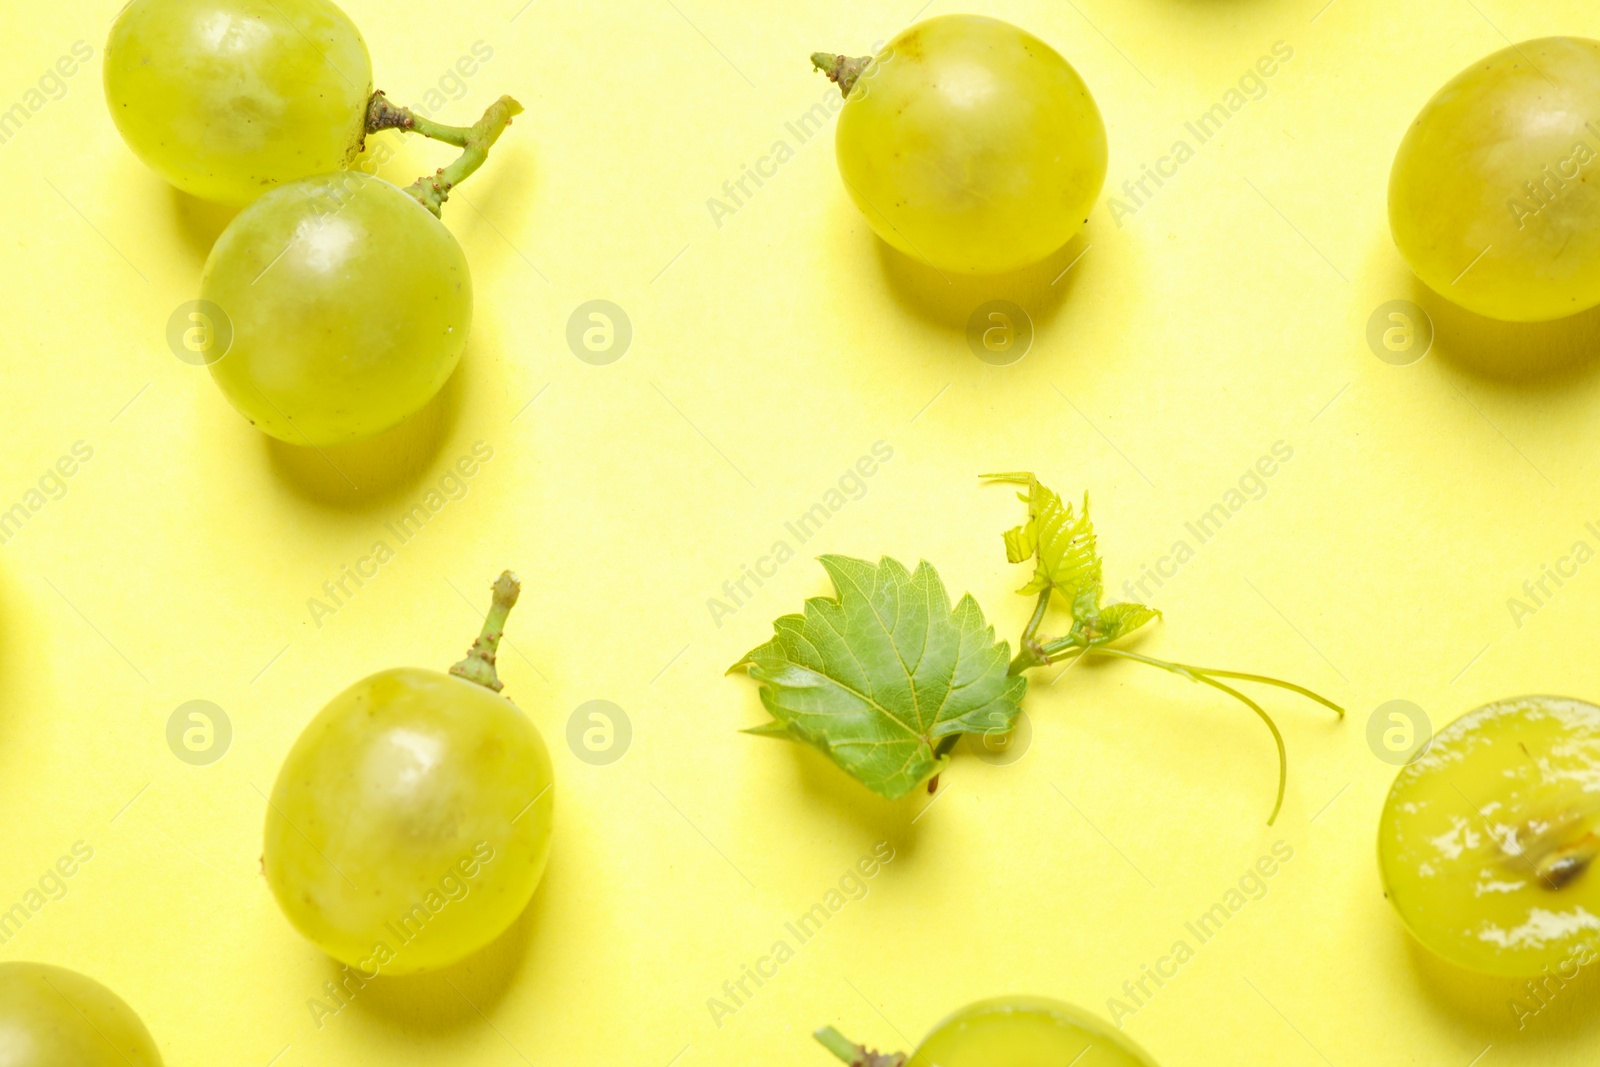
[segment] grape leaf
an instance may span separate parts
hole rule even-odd
[[[1068,636],[1076,647],[1110,644],[1160,617],[1160,611],[1137,603],[1099,604],[1103,591],[1102,565],[1085,495],[1081,512],[1077,512],[1029,472],[983,475],[986,480],[1027,485],[1027,492],[1017,494],[1029,506],[1029,522],[1004,533],[1008,562],[1019,563],[1035,560],[1035,576],[1017,592],[1033,596],[1050,589],[1052,597],[1060,597],[1071,609],[1074,621]]]
[[[913,574],[887,556],[877,564],[830,554],[819,559],[834,584],[835,598],[817,597],[806,600],[804,615],[786,615],[774,621],[774,638],[748,653],[730,672],[742,669],[761,684],[760,697],[774,720],[750,731],[764,736],[785,737],[814,745],[869,788],[890,799],[902,797],[940,769],[947,757],[935,753],[941,741],[959,734],[1009,730],[1018,716],[1027,679],[1008,674],[1010,646],[996,639],[974,598],[965,594],[952,611],[946,590],[932,566],[922,561]]]
[[[1097,612],[1102,591],[1102,569],[1095,536],[1088,512],[1087,494],[1081,513],[1074,513],[1073,507],[1027,472],[983,476],[988,479],[1026,484],[1029,491],[1018,496],[1029,505],[1029,522],[1004,533],[1008,560],[1014,564],[1036,558],[1034,578],[1018,592],[1030,596],[1051,588],[1070,607],[1076,619],[1092,618]]]

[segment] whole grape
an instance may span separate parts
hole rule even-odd
[[[204,269],[201,297],[220,308],[232,330],[231,346],[209,369],[234,408],[264,432],[292,444],[326,446],[362,440],[394,426],[423,407],[452,375],[466,343],[473,315],[472,285],[466,257],[454,237],[417,199],[393,185],[357,170],[294,181],[270,192],[241,212],[220,236]]]
[[[362,35],[344,12],[327,0],[131,0],[114,22],[104,59],[105,89],[112,116],[125,141],[145,163],[177,188],[198,197],[242,205],[281,183],[344,168],[361,149],[373,85],[370,59]]]
[[[526,907],[542,876],[551,846],[553,770],[539,732],[516,706],[498,694],[493,652],[518,587],[509,573],[495,584],[496,603],[473,654],[449,674],[414,668],[390,669],[368,677],[336,696],[308,725],[285,760],[272,792],[266,823],[263,864],[268,883],[292,925],[325,952],[368,975],[413,973],[455,963],[501,935]]]
[[[1567,697],[1531,696],[1497,702],[1472,711],[1440,731],[1423,753],[1399,772],[1385,803],[1379,827],[1379,859],[1386,895],[1412,933],[1429,949],[1461,967],[1510,977],[1573,970],[1595,960],[1600,930],[1600,880],[1590,868],[1600,851],[1600,707]]]
[[[1600,147],[1600,41],[1556,36],[1515,45],[1483,59],[1451,79],[1423,109],[1405,137],[1394,162],[1389,189],[1389,217],[1395,242],[1417,275],[1437,293],[1471,311],[1495,319],[1528,323],[1568,316],[1600,304],[1600,179]]]
[[[152,1037],[134,1011],[112,991],[80,973],[40,963],[0,962],[0,1063],[7,1067],[161,1067],[162,1059]]]
[[[836,128],[836,158],[848,192],[881,239],[908,255],[943,270],[989,275],[1036,263],[1066,243],[1084,223],[1104,183],[1108,146],[1102,117],[1086,85],[1071,65],[1041,39],[1001,20],[973,15],[946,15],[917,23],[890,41],[853,81]]]

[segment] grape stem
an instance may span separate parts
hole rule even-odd
[[[458,127],[435,122],[404,107],[392,104],[381,90],[374,93],[369,103],[366,128],[369,134],[390,128],[419,134],[463,149],[462,155],[453,163],[430,175],[421,177],[405,190],[437,217],[453,188],[477,171],[486,160],[490,149],[516,116],[523,112],[522,106],[510,96],[503,96],[488,108],[479,122],[470,127]]]
[[[504,688],[498,677],[496,669],[497,650],[510,612],[518,600],[521,590],[520,579],[508,569],[493,584],[493,602],[484,622],[481,632],[464,659],[450,668],[450,674],[499,692]]]
[[[831,1026],[819,1029],[814,1032],[815,1039],[842,1061],[852,1067],[903,1067],[907,1060],[904,1054],[881,1054],[849,1041],[837,1030]]]
[[[847,99],[853,88],[873,61],[871,56],[851,58],[844,55],[818,52],[812,54],[811,59],[815,69],[823,72],[840,87],[841,93]]]
[[[1075,660],[1088,655],[1110,656],[1139,662],[1170,672],[1216,689],[1241,702],[1261,719],[1272,735],[1278,755],[1278,780],[1275,802],[1267,823],[1272,826],[1280,812],[1285,796],[1288,770],[1286,749],[1283,737],[1275,722],[1260,704],[1239,690],[1218,680],[1222,678],[1254,682],[1289,690],[1331,709],[1342,719],[1345,713],[1343,708],[1308,688],[1270,676],[1165,661],[1076,636],[1071,636],[1048,642],[1040,642],[1033,636],[1043,613],[1037,608],[1021,642],[1022,649],[1011,663],[1009,674],[1018,675],[1026,670],[1055,663],[1064,655],[1075,654]],[[1040,610],[1047,605],[1051,590],[1045,590],[1040,597]]]

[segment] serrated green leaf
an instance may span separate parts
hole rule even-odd
[[[968,594],[952,609],[945,588],[933,568],[923,561],[913,574],[887,556],[876,565],[843,556],[823,556],[820,561],[834,583],[835,597],[807,599],[803,615],[786,615],[774,621],[775,636],[738,663],[761,685],[760,697],[775,721],[755,730],[769,736],[788,736],[814,745],[869,788],[891,799],[906,795],[942,765],[934,750],[942,739],[958,734],[1010,729],[1018,714],[1027,679],[1008,675],[1009,645],[996,639],[975,600]]]
[[[1036,558],[1035,576],[1018,593],[1033,596],[1049,588],[1071,609],[1076,620],[1092,620],[1098,612],[1102,588],[1102,570],[1094,531],[1089,517],[1087,494],[1080,514],[1028,472],[986,475],[988,479],[1026,484],[1029,522],[1004,533],[1008,561],[1015,563]]]

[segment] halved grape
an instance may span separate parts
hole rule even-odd
[[[1492,703],[1468,713],[1438,733],[1424,753],[1400,771],[1385,802],[1379,830],[1379,858],[1386,894],[1412,933],[1429,949],[1460,967],[1501,975],[1525,977],[1593,953],[1600,931],[1600,879],[1590,870],[1600,846],[1600,707],[1567,697],[1529,696]]]
[[[883,1055],[854,1044],[830,1027],[817,1031],[816,1038],[844,1063],[879,1067],[1063,1067],[1156,1067],[1148,1055],[1102,1020],[1078,1008],[1046,998],[1011,996],[980,1001],[961,1009],[938,1024],[908,1059],[903,1054]]]

